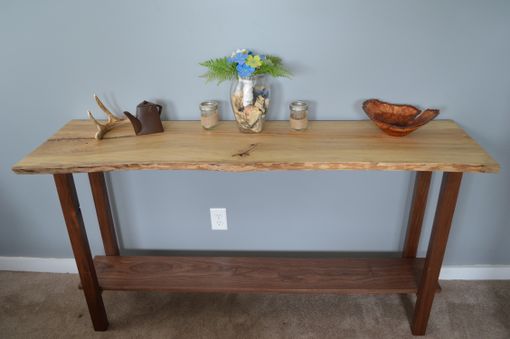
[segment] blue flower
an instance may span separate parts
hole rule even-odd
[[[238,64],[236,68],[239,76],[242,77],[250,77],[253,73],[255,70],[255,68],[249,66],[243,63],[244,64]]]
[[[237,63],[240,65],[244,64],[245,63],[248,56],[248,54],[242,53],[238,53],[234,55],[234,56],[227,59],[229,63]]]

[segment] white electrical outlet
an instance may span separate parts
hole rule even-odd
[[[214,230],[228,230],[227,223],[226,208],[210,208],[211,226],[213,231]]]

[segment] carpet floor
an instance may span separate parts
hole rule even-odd
[[[0,276],[0,338],[229,338],[411,338],[409,322],[414,296],[400,295],[366,296],[279,294],[176,294],[149,292],[104,292],[103,296],[110,323],[108,332],[93,332],[83,294],[77,287],[79,278],[74,274],[11,272],[1,271]],[[425,338],[510,338],[510,281],[442,281],[442,292],[436,296]]]

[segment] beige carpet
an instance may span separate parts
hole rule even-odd
[[[413,301],[411,297],[395,295],[377,296],[293,295],[271,294],[181,294],[126,292],[103,292],[104,299],[111,326],[107,332],[93,332],[82,292],[77,289],[78,276],[71,274],[0,272],[0,338],[223,338],[410,338],[408,314]],[[510,281],[490,281],[480,282],[446,281],[442,283],[443,291],[436,296],[426,338],[510,338]]]

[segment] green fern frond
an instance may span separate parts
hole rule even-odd
[[[201,76],[206,78],[208,82],[215,80],[220,84],[221,82],[234,79],[237,75],[235,64],[228,62],[226,57],[222,58],[211,59],[199,64],[209,69],[206,73]]]
[[[215,80],[219,84],[225,81],[235,79],[238,75],[236,67],[237,63],[229,62],[227,57],[222,58],[217,58],[208,60],[199,64],[207,68],[207,72],[200,77],[206,78],[207,82]],[[254,71],[253,75],[260,75],[267,74],[273,77],[285,77],[290,78],[292,74],[289,70],[284,67],[282,63],[282,59],[276,56],[271,55],[267,55],[261,66]]]
[[[267,74],[271,76],[276,78],[279,77],[285,77],[289,78],[292,76],[291,72],[284,67],[281,63],[281,58],[280,61],[275,62],[274,59],[269,59],[269,58],[266,60],[270,62],[264,62],[264,64],[253,73],[256,75]]]
[[[267,55],[266,58],[268,60],[275,65],[281,65],[282,63],[282,59],[279,57],[272,55]]]

